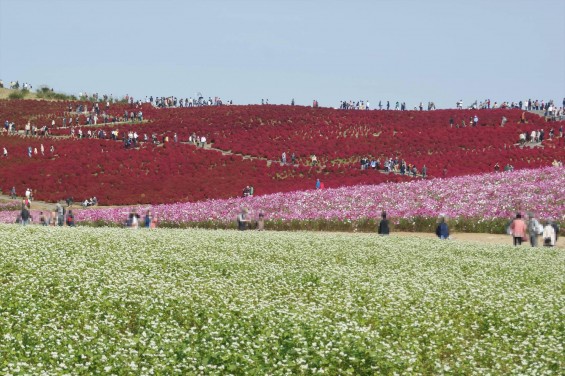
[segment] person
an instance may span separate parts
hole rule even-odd
[[[64,224],[65,208],[59,203],[56,204],[57,218],[57,222],[58,226],[63,226]]]
[[[427,169],[426,165],[423,165],[422,170],[422,178],[425,179],[427,175]]]
[[[11,194],[10,195],[12,199],[16,199],[17,198],[15,186],[13,186],[11,190]]]
[[[556,240],[556,233],[555,229],[552,224],[551,221],[546,221],[546,224],[543,230],[543,235],[542,233],[543,241],[543,245],[549,247],[555,246]]]
[[[543,227],[535,217],[534,213],[530,212],[528,214],[528,227],[527,229],[530,240],[530,243],[532,247],[536,247],[538,242],[537,243],[538,235],[542,235],[543,231]]]
[[[30,219],[30,213],[28,208],[26,205],[22,205],[21,213],[20,214],[21,218],[21,222],[23,226],[27,225],[29,223]]]
[[[130,227],[137,229],[139,225],[139,221],[140,215],[137,213],[135,208],[133,208],[129,215],[128,222]]]
[[[250,193],[250,188],[251,187],[247,186],[243,189],[242,197],[248,197]]]
[[[258,216],[257,225],[257,230],[259,231],[263,231],[264,229],[264,213],[262,212],[260,212]]]
[[[318,163],[318,161],[316,155],[312,155],[311,158],[312,166],[316,166]]]
[[[250,221],[248,217],[248,211],[246,208],[242,208],[240,214],[237,216],[238,230],[242,231],[246,230],[247,226]]]
[[[444,216],[441,216],[438,225],[436,229],[436,234],[440,239],[444,240],[449,238],[449,229]]]
[[[144,219],[144,227],[149,228],[151,227],[151,215],[150,210],[147,210]]]
[[[556,221],[552,220],[549,221],[554,229],[555,235],[555,241],[556,243],[559,237],[560,226],[559,225]]]
[[[526,235],[526,230],[527,230],[525,222],[522,219],[521,213],[517,213],[515,218],[512,222],[510,226],[510,230],[513,237],[513,242],[514,246],[520,245],[522,244],[522,240]]]
[[[69,210],[68,212],[66,221],[68,226],[73,227],[75,226],[74,216],[72,210]]]
[[[507,123],[507,119],[504,115],[502,118],[500,127],[505,127],[503,126]]]
[[[387,218],[387,214],[384,210],[381,215],[381,220],[379,223],[378,230],[378,234],[382,236],[389,235],[390,233],[389,222]]]
[[[39,221],[42,226],[47,226],[48,223],[44,215],[43,211],[40,212],[40,217]]]
[[[316,179],[315,189],[318,190],[320,189],[321,185],[320,179],[318,179],[320,178]]]

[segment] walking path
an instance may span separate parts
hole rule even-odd
[[[450,234],[450,239],[447,241],[458,242],[469,242],[490,245],[512,245],[512,237],[508,235],[500,234],[474,233],[455,233]],[[394,232],[389,236],[394,237],[432,238],[436,238],[436,235],[432,233],[410,232]],[[54,204],[40,201],[32,201],[33,210],[54,211]],[[565,249],[565,237],[561,236],[560,235],[554,249]],[[93,208],[101,208],[97,206],[85,208],[75,203],[72,207],[73,210],[81,209],[82,210],[87,210]],[[9,196],[4,195],[0,195],[0,202],[5,201],[13,201],[18,202],[22,199],[11,200]],[[531,248],[528,241],[522,245],[523,246],[516,248],[522,250],[530,250]],[[542,247],[538,242],[538,246],[537,250],[541,251],[550,250],[551,248]],[[541,238],[539,241],[541,244]]]
[[[279,160],[274,160],[263,157],[254,156],[246,154],[240,153],[235,153],[230,150],[226,150],[213,147],[212,144],[206,144],[203,149],[210,150],[222,153],[222,155],[234,155],[242,157],[244,159],[255,160],[259,160],[266,161],[268,167],[269,166],[274,163],[283,163]],[[402,174],[399,172],[389,172],[382,170],[377,171],[383,174],[388,174],[392,173],[398,175]],[[287,166],[292,166],[297,167],[301,165],[298,163],[293,164],[289,163],[286,163]],[[326,166],[319,163],[316,167],[320,168],[324,168]],[[405,176],[414,178],[415,176],[411,174],[404,174]],[[186,142],[179,142],[182,144],[193,145],[192,143]],[[419,174],[415,177],[422,178],[422,174]]]
[[[449,241],[462,242],[470,242],[493,245],[493,244],[512,245],[513,240],[510,235],[500,234],[472,233],[451,233]],[[428,233],[397,232],[399,233],[393,233],[389,236],[408,237],[431,238],[436,238],[436,234]],[[558,239],[555,247],[561,249],[565,249],[565,237],[561,236]],[[551,248],[541,247],[541,236],[538,240],[538,250],[548,250]],[[531,249],[529,242],[524,242],[520,249]]]

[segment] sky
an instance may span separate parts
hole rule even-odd
[[[336,107],[341,100],[368,100],[374,108],[380,100],[403,101],[411,108],[421,102],[434,101],[438,108],[455,107],[455,102],[461,99],[465,105],[488,98],[493,102],[533,99],[554,99],[560,106],[565,96],[565,0],[457,0],[346,0],[222,0],[159,0],[0,0],[0,77],[5,83],[17,80],[37,86],[46,85],[66,94],[90,93],[111,94],[116,98],[128,94],[137,99],[153,96],[194,97],[199,91],[206,97],[218,96],[235,104],[259,103],[263,98],[274,104],[288,104],[293,97],[297,104],[308,105],[315,99],[323,106]]]

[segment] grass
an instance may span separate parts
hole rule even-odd
[[[22,90],[11,90],[11,91],[8,95],[8,99],[23,99],[30,94],[29,90],[25,89],[20,89]]]
[[[0,88],[0,100],[5,99],[19,99],[42,100],[77,100],[77,97],[73,95],[69,95],[48,90],[37,89],[37,92],[31,92],[28,90],[20,90],[12,89]]]

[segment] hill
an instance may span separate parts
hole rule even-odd
[[[10,99],[9,98],[10,94],[18,93],[20,92],[19,90],[15,90],[4,88],[0,88],[0,100]],[[28,92],[22,99],[38,99],[36,93],[32,92]]]
[[[0,188],[6,193],[14,185],[20,193],[28,187],[34,188],[38,199],[53,202],[72,196],[78,201],[95,195],[104,204],[166,203],[237,197],[245,186],[252,185],[258,195],[314,188],[316,179],[320,179],[328,188],[420,179],[425,165],[427,178],[457,176],[491,172],[497,163],[502,168],[508,164],[517,169],[550,166],[554,160],[565,160],[563,139],[551,139],[522,148],[517,143],[520,133],[544,129],[547,136],[552,128],[556,131],[563,123],[548,123],[540,116],[528,115],[526,124],[519,122],[522,112],[518,110],[361,111],[293,106],[220,106],[162,109],[146,105],[112,104],[109,109],[102,108],[97,116],[97,124],[86,124],[88,119],[93,123],[93,104],[89,102],[0,101],[0,118],[14,123],[18,133],[0,135],[0,147],[7,147],[9,157],[0,161]],[[39,129],[34,136],[24,136],[24,126],[28,121]],[[395,173],[384,173],[385,163],[396,162]],[[361,168],[362,159],[375,162],[375,167]],[[200,141],[201,137],[207,138],[204,147],[196,145],[194,138]],[[48,127],[49,137],[42,136],[41,127]],[[469,126],[474,116],[478,116],[477,126]],[[499,125],[503,116],[509,119],[503,128]],[[287,154],[286,164],[280,164],[283,152]],[[136,119],[141,110],[144,122]],[[137,143],[132,140],[134,132],[138,134]],[[312,155],[317,156],[317,163],[312,163]],[[107,115],[104,125],[103,112]]]

